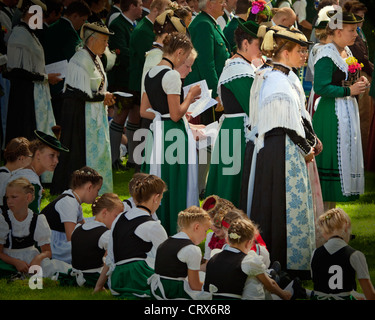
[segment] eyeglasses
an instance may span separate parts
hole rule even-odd
[[[308,54],[308,50],[298,50],[297,52],[301,55],[307,55]]]

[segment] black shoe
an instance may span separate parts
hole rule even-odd
[[[306,289],[302,287],[302,283],[300,279],[299,278],[295,278],[292,286],[293,290],[293,296],[292,294],[291,300],[302,299],[307,299],[307,296]]]
[[[281,269],[281,265],[278,261],[274,261],[270,268],[271,269],[276,270],[274,271],[278,274],[280,274]]]
[[[112,165],[112,169],[116,171],[125,171],[130,170],[127,167],[122,164],[120,160],[116,160]]]
[[[201,201],[205,199],[205,189],[204,189],[200,192],[199,196],[199,200],[201,200]]]
[[[269,272],[270,277],[279,285],[280,283],[280,278],[276,271],[274,269],[270,269],[272,270]]]
[[[9,283],[13,282],[17,280],[24,280],[28,278],[25,273],[19,272],[17,272],[17,273],[10,276],[10,277],[7,281],[7,283]]]
[[[128,168],[126,170],[132,169],[136,168],[136,163],[134,163],[127,161],[126,166],[124,167]]]

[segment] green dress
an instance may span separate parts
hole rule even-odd
[[[205,196],[213,195],[217,195],[222,198],[229,200],[238,208],[240,198],[240,194],[237,187],[241,185],[242,177],[242,167],[246,145],[245,132],[246,134],[247,116],[249,113],[249,107],[250,91],[254,78],[254,69],[249,63],[240,58],[228,59],[219,80],[219,94],[224,106],[224,114],[220,120],[221,126],[213,149],[207,183]]]
[[[361,143],[358,119],[357,120],[358,109],[355,98],[350,96],[350,89],[341,85],[346,76],[345,72],[347,67],[344,61],[339,55],[333,44],[329,44],[324,46],[319,52],[316,61],[314,75],[314,87],[315,93],[321,97],[318,103],[316,111],[313,116],[313,124],[316,134],[323,144],[323,152],[316,157],[316,162],[319,174],[323,198],[323,201],[335,202],[352,201],[358,198],[358,194],[362,193],[364,185],[362,152],[358,152]],[[349,138],[343,141],[340,127],[346,119],[349,119],[349,124],[346,130]],[[344,191],[344,179],[347,174],[356,176],[351,178],[352,186]],[[343,109],[352,110],[343,117],[339,115]],[[345,166],[345,161],[349,162],[349,166]],[[353,159],[345,160],[346,156]],[[357,128],[352,125],[358,123]],[[340,111],[341,102],[343,104]]]
[[[170,119],[167,99],[167,95],[181,93],[181,83],[179,73],[165,66],[156,66],[149,71],[145,78],[145,90],[148,95],[152,108],[150,111],[155,113],[155,117],[151,126],[152,134],[147,134],[146,149],[146,155],[145,162],[142,167],[142,171],[159,176],[167,185],[168,190],[164,193],[162,201],[157,213],[160,220],[169,235],[175,234],[177,229],[177,216],[179,212],[192,205],[199,206],[197,185],[198,181],[196,144],[186,120],[182,118],[176,122]],[[164,82],[165,77],[169,87],[165,92]]]

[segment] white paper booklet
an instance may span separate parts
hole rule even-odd
[[[190,105],[187,111],[187,112],[191,112],[191,116],[194,118],[209,108],[217,104],[216,100],[212,98],[212,90],[209,90],[207,84],[206,80],[202,80],[202,81],[197,82],[184,87],[183,89],[184,91],[184,96],[185,98],[190,88],[191,87],[195,85],[199,84],[201,88],[201,94],[200,98]]]
[[[49,64],[45,66],[46,72],[47,74],[54,73],[60,73],[60,78],[65,78],[68,62],[67,60],[63,60],[53,63]]]
[[[205,127],[205,128],[199,130],[207,137],[196,142],[198,151],[199,150],[208,147],[209,145],[213,146],[217,137],[217,136],[219,129],[219,122],[215,121],[206,126]]]

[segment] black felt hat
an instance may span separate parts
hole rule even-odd
[[[38,139],[53,149],[58,151],[69,152],[69,150],[67,147],[63,146],[59,140],[52,136],[40,131],[36,130],[34,132],[37,138]]]
[[[364,20],[363,18],[350,12],[334,10],[332,11],[327,12],[327,16],[332,19],[337,19],[337,21],[342,23],[345,24],[357,24],[363,22]]]
[[[250,20],[245,22],[241,22],[239,19],[239,22],[238,27],[242,29],[244,31],[252,36],[252,37],[257,38],[258,28],[259,30],[259,24],[258,24],[254,21]]]

